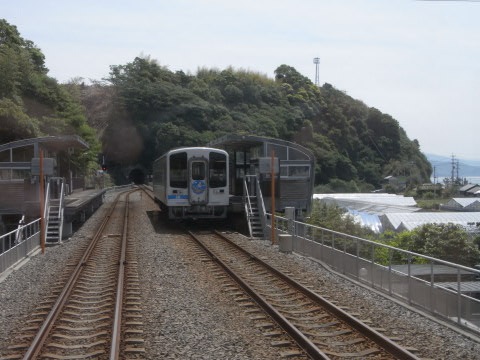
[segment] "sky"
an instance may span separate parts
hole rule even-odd
[[[313,58],[320,57],[319,74],[320,85],[327,83],[355,98],[395,118],[411,140],[418,139],[422,152],[464,159],[480,159],[480,55],[480,1],[350,0],[104,0],[15,0],[0,0],[0,17],[15,25],[23,38],[33,41],[44,53],[49,75],[64,83],[79,76],[87,80],[100,80],[108,77],[111,65],[123,65],[133,61],[136,56],[148,56],[172,71],[181,70],[194,76],[199,68],[223,69],[230,67],[258,72],[274,79],[274,70],[284,63],[315,82],[315,68]]]

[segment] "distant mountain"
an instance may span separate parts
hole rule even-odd
[[[432,165],[435,169],[435,175],[438,177],[450,177],[452,173],[452,158],[433,154],[425,154],[428,160]],[[475,177],[480,176],[480,160],[469,160],[462,159],[455,157],[454,162],[456,167],[458,162],[458,174],[460,178],[469,177]],[[457,173],[457,171],[455,167],[455,177]]]

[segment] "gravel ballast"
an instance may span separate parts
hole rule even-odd
[[[187,236],[172,228],[160,225],[155,229],[147,213],[158,209],[147,196],[136,193],[130,197],[134,208],[130,213],[132,230],[128,238],[135,243],[141,287],[146,359],[279,359],[280,350],[270,347],[271,339],[264,336],[245,312],[221,286],[221,282],[211,271],[207,263],[201,259],[189,243]],[[406,308],[380,295],[354,283],[330,271],[317,262],[294,254],[278,253],[278,248],[265,241],[252,241],[240,234],[232,233],[226,235],[276,267],[289,270],[305,283],[310,284],[323,296],[328,294],[328,299],[357,313],[363,319],[369,320],[372,327],[379,329],[386,335],[398,338],[402,345],[418,349],[417,355],[422,358],[441,359],[480,359],[480,342]],[[32,312],[51,287],[74,251],[84,246],[87,241],[92,238],[96,227],[109,205],[109,195],[104,205],[69,239],[58,246],[48,248],[44,256],[40,254],[32,257],[20,268],[12,272],[0,282],[0,355],[10,343],[8,339],[24,324],[26,316]]]

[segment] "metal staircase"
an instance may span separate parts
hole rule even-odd
[[[51,244],[59,243],[62,238],[64,207],[64,191],[65,187],[63,178],[50,178],[47,186],[45,208],[46,236],[46,243]]]
[[[258,182],[258,180],[255,175],[247,175],[244,180],[244,201],[245,211],[249,232],[251,238],[264,238],[265,216],[265,210],[262,196]]]

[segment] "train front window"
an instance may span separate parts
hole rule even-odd
[[[192,165],[192,180],[204,180],[205,178],[205,163],[203,162],[193,162]]]
[[[227,163],[225,154],[211,152],[209,156],[209,183],[211,188],[220,187],[225,187],[227,184]]]
[[[182,152],[180,153],[172,154],[170,157],[170,187],[177,188],[187,188],[188,177],[187,168],[187,152]]]

